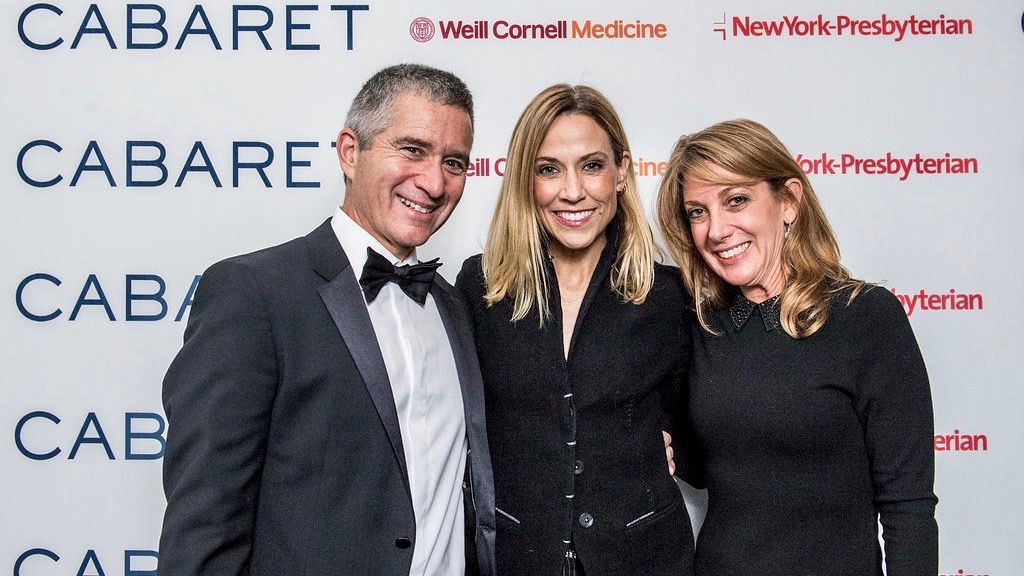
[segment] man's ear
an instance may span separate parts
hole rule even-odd
[[[345,128],[340,131],[336,141],[336,153],[338,157],[340,167],[345,175],[346,182],[354,178],[356,173],[359,155],[359,143],[358,138],[354,132],[349,128]]]

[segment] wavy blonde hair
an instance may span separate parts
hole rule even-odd
[[[699,180],[715,184],[750,186],[763,181],[767,183],[778,201],[794,202],[797,212],[784,242],[782,257],[786,272],[785,283],[781,296],[781,323],[786,333],[797,340],[812,335],[826,323],[832,300],[838,292],[849,289],[851,302],[868,284],[853,278],[841,264],[838,243],[810,182],[789,151],[773,133],[757,122],[742,119],[718,123],[692,135],[681,137],[672,151],[668,168],[660,187],[657,203],[658,219],[670,252],[680,267],[683,280],[692,295],[699,322],[705,330],[714,333],[709,320],[710,312],[728,307],[732,288],[712,270],[696,248],[683,204],[684,184],[687,179]],[[804,188],[801,195],[795,194],[784,185],[791,179],[798,179]],[[740,176],[735,180],[723,179],[716,167]]]
[[[626,162],[625,189],[617,197],[617,213],[621,228],[617,253],[610,277],[612,289],[626,302],[642,304],[654,283],[654,243],[651,229],[644,215],[631,160],[627,153],[629,146],[621,121],[609,101],[598,91],[592,87],[558,84],[541,91],[527,106],[516,123],[508,148],[506,168],[482,259],[482,265],[486,288],[485,300],[490,305],[511,297],[513,304],[512,321],[522,320],[536,306],[542,327],[550,312],[548,297],[549,280],[545,262],[546,256],[544,245],[546,239],[534,193],[534,166],[538,151],[550,127],[558,117],[570,114],[586,116],[595,121],[609,137],[616,165]]]

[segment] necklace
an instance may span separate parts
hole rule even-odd
[[[561,300],[563,304],[573,304],[582,300],[585,295],[585,291],[584,293],[579,295],[579,296],[574,298],[570,298],[562,297]]]

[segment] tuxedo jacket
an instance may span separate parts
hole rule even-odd
[[[163,402],[168,423],[163,485],[168,501],[160,543],[158,572],[163,576],[222,575],[407,575],[415,545],[415,522],[399,422],[386,369],[357,278],[328,220],[308,235],[278,246],[215,263],[204,273],[194,298],[182,348],[169,368],[163,384]],[[468,317],[462,298],[439,274],[431,290],[452,348],[462,390],[469,449],[466,491],[467,572],[494,575],[494,490],[486,437],[482,384]]]

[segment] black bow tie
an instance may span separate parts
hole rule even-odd
[[[377,296],[382,287],[389,282],[394,282],[411,298],[421,305],[425,303],[426,297],[433,283],[436,271],[441,265],[437,258],[430,261],[412,265],[395,266],[387,259],[372,249],[367,247],[367,259],[359,280],[364,292],[367,303],[372,302]]]

